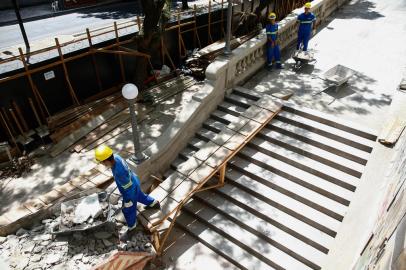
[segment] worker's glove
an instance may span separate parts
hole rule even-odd
[[[124,205],[125,208],[129,208],[129,207],[133,206],[133,202],[131,201],[127,202],[125,202]]]

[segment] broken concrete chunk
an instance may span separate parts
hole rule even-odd
[[[21,236],[28,233],[28,231],[23,228],[20,228],[18,231],[17,229],[16,236]]]

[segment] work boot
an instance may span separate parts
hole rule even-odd
[[[276,66],[277,69],[283,69],[283,67],[281,63],[277,63]]]
[[[159,209],[161,208],[160,203],[158,200],[154,200],[150,205],[145,206],[145,208],[146,210],[151,209]]]
[[[268,64],[267,66],[267,70],[271,71],[273,67],[272,64]]]

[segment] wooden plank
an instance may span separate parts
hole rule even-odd
[[[120,113],[120,115],[108,121],[104,124],[103,124],[91,132],[78,142],[73,149],[74,151],[79,153],[79,152],[87,146],[94,142],[94,141],[110,132],[112,130],[122,125],[127,122],[128,122],[129,118],[129,112],[125,109],[124,113]]]
[[[120,111],[124,109],[125,105],[123,101],[120,103],[116,104],[113,108],[109,109],[100,115],[96,117],[89,121],[86,125],[70,134],[64,138],[52,148],[50,155],[54,157],[58,155],[77,141],[90,132],[100,125],[112,116],[116,114]]]

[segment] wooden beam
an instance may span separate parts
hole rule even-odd
[[[34,97],[39,105],[41,105],[42,104],[47,114],[47,116],[50,116],[50,114],[47,107],[38,90],[32,79],[30,71],[26,62],[25,59],[23,52],[21,48],[19,48],[19,50],[20,58],[23,64],[25,71],[25,73],[20,73],[23,75],[27,76],[31,89],[33,93]],[[46,118],[41,106],[39,106],[41,114],[44,119]],[[3,81],[1,80],[0,80],[1,83]]]
[[[125,75],[124,63],[123,62],[122,55],[119,55],[118,57],[119,61],[121,77],[123,84],[126,80]],[[115,32],[116,42],[117,47],[119,47],[119,36],[117,26],[117,22],[114,22],[114,28]]]
[[[21,110],[17,103],[13,100],[12,103],[13,106],[17,115],[19,120],[21,123],[23,127],[25,132],[27,132],[29,129],[27,123],[24,118]]]
[[[96,60],[95,56],[92,52],[91,57],[93,66],[95,73],[98,86],[100,92],[101,90],[102,92],[103,88],[100,76],[99,71]],[[87,37],[89,45],[89,51],[91,52],[93,48],[92,39],[91,41],[91,36],[90,32],[88,28],[86,28]]]
[[[14,136],[13,135],[9,127],[8,123],[3,116],[2,112],[0,110],[0,116],[2,120],[4,126],[5,126],[11,140],[18,150],[19,154],[21,154],[20,150]],[[2,109],[4,109],[3,107]]]
[[[75,104],[79,105],[80,104],[73,89],[72,84],[71,84],[67,68],[64,58],[58,38],[55,38],[55,41],[60,58],[63,67],[64,75],[68,85],[69,91],[73,100]]]
[[[124,55],[138,57],[150,58],[151,56],[147,54],[135,51],[131,52],[125,51],[117,51],[111,50],[99,49],[95,49],[94,52],[97,53],[106,53],[113,54]]]
[[[213,43],[213,40],[211,34],[211,0],[209,0],[208,13],[208,39],[209,43]]]
[[[31,98],[28,98],[29,102],[30,105],[35,117],[37,121],[39,126],[43,125],[42,124],[42,123],[38,115],[37,111],[33,102]]]

